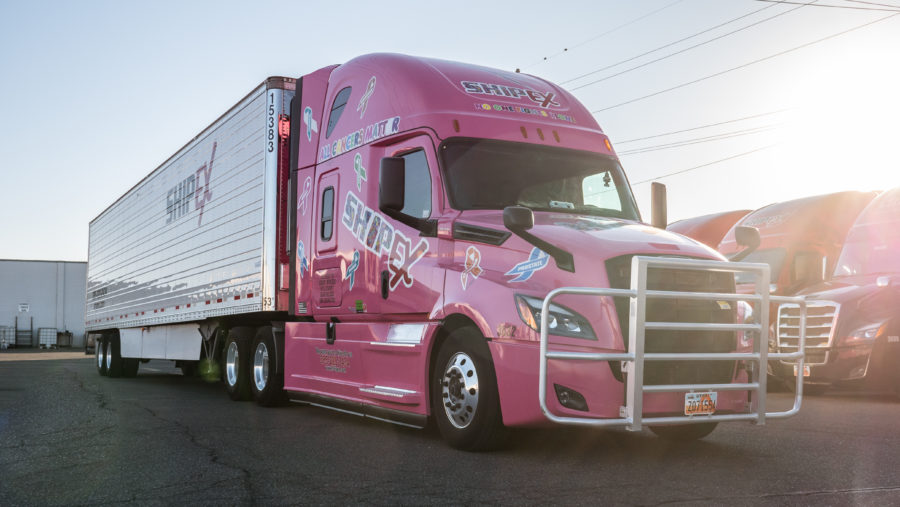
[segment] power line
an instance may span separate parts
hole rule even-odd
[[[764,146],[745,152],[724,158],[700,165],[662,175],[632,183],[631,186],[647,183],[660,179],[684,173],[716,164],[748,155],[767,149],[771,148],[777,145],[778,143]]]
[[[618,146],[629,143],[644,140],[667,136],[701,129],[728,124],[751,119],[782,113],[791,110],[788,108],[778,110],[724,121],[689,128],[680,130],[662,133],[648,136],[621,141],[614,143]]]
[[[889,6],[895,8],[891,9],[887,9],[874,7],[862,7],[842,5],[820,4],[815,4],[814,7],[860,10],[877,11],[896,12],[900,12],[900,6]],[[796,2],[779,0],[756,0],[760,2],[768,2],[788,4],[801,5],[800,2]],[[872,4],[875,5],[886,5],[884,4]],[[846,0],[850,2],[854,0]]]
[[[900,8],[900,5],[894,4],[884,4],[861,0],[845,0],[845,1],[854,3],[858,3],[872,5],[890,7]]]
[[[606,31],[589,39],[572,46],[572,49],[579,47],[594,41],[618,30],[642,20],[679,3],[684,0],[676,0],[658,9],[652,11],[639,17]],[[522,68],[527,69],[561,55],[567,52],[570,48],[564,48],[563,50],[548,57],[544,57],[540,60]]]
[[[680,39],[635,56],[620,61],[561,82],[563,85],[568,83],[603,71],[640,58],[683,42],[727,25],[758,13],[762,11],[776,6],[776,4],[772,4],[764,7],[709,28]]]
[[[600,109],[592,111],[593,114],[605,111],[652,97],[687,86],[740,69],[811,46],[863,28],[900,15],[900,10],[898,13],[889,15],[828,36],[766,57],[762,58],[722,71],[659,91],[643,96]]]
[[[702,137],[684,140],[676,142],[651,146],[618,152],[617,155],[634,155],[674,148],[682,147],[702,143],[727,139],[770,131],[783,124],[777,123],[756,127]]]

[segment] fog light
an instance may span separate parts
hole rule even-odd
[[[561,405],[567,408],[580,411],[588,411],[588,407],[585,398],[579,392],[558,384],[554,384],[554,388],[556,392],[557,398]]]

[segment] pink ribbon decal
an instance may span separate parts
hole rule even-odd
[[[465,269],[461,273],[461,283],[464,290],[466,290],[470,282],[469,274],[474,279],[479,277],[483,270],[480,266],[481,254],[477,248],[473,246],[469,246],[466,251]]]

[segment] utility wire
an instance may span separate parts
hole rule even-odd
[[[767,149],[771,148],[777,145],[777,143],[775,144],[767,145],[745,152],[696,166],[666,174],[647,179],[632,183],[631,186],[647,183],[668,177],[684,173],[709,166],[755,153]]]
[[[784,124],[778,123],[729,132],[722,133],[709,136],[684,140],[676,142],[657,145],[617,152],[618,155],[634,155],[674,148],[682,147],[702,143],[727,139],[770,131]]]
[[[618,146],[629,143],[639,141],[661,137],[687,132],[732,123],[781,113],[791,110],[788,108],[774,111],[723,121],[680,130],[662,133],[648,136],[621,141],[614,143]]]
[[[660,8],[650,12],[632,20],[608,30],[587,40],[581,42],[571,47],[573,49],[587,44],[612,33],[620,29],[642,20],[679,3],[684,0],[676,0]],[[530,68],[550,60],[567,52],[570,48],[564,48],[563,50],[548,57],[544,57],[539,61],[533,63],[523,67],[525,69]]]
[[[761,20],[708,40],[655,59],[641,64],[584,84],[571,88],[571,92],[624,74],[683,53],[734,34],[792,12],[811,4],[819,0],[814,0],[811,2],[805,3]]]
[[[774,3],[719,24],[710,28],[701,31],[643,53],[589,72],[569,79],[561,82],[563,85],[615,67],[643,57],[704,34],[745,18],[751,16],[769,8],[776,7]]]
[[[605,111],[652,97],[690,85],[737,70],[780,56],[805,48],[872,25],[900,15],[900,10],[898,12],[854,27],[802,45],[762,58],[722,71],[643,96],[596,110],[592,111],[593,114]]]
[[[900,12],[900,6],[889,6],[895,8],[889,9],[873,7],[863,7],[843,5],[819,4],[815,4],[814,7],[860,10],[875,11],[896,12]],[[756,1],[800,5],[806,5],[797,2],[778,0],[758,0]],[[885,5],[883,4],[872,4],[875,5]]]
[[[872,5],[889,7],[900,8],[900,5],[894,4],[884,4],[861,0],[845,0],[845,1],[854,3],[858,3]]]

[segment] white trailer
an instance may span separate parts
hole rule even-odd
[[[203,337],[198,323],[211,317],[254,314],[264,315],[286,310],[288,297],[287,168],[288,116],[296,80],[270,77],[90,222],[85,328],[108,347],[115,342],[128,370],[132,364],[136,372],[137,358],[198,361]],[[109,333],[120,333],[119,340],[103,340]],[[97,347],[100,366],[104,355],[101,347]]]

